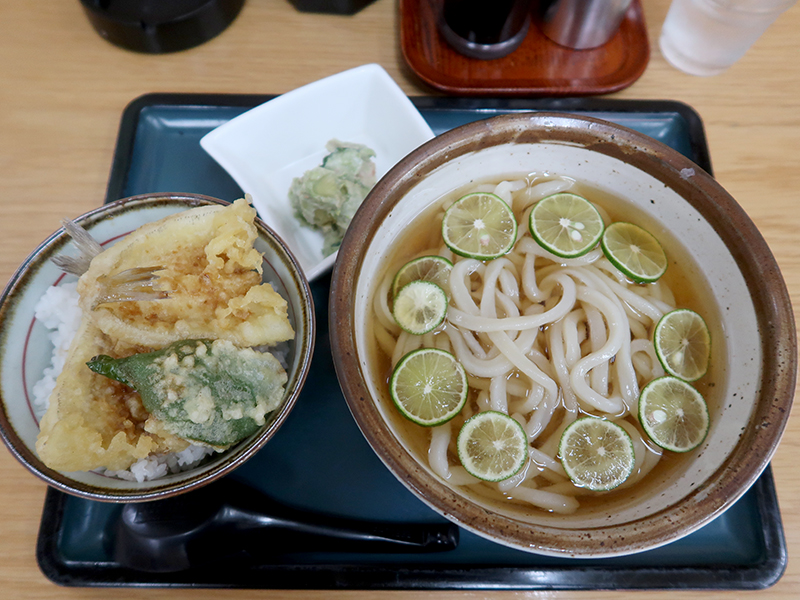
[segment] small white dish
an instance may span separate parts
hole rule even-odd
[[[321,233],[301,224],[295,216],[288,198],[288,191],[293,179],[320,164],[326,153],[325,144],[332,139],[366,145],[375,151],[376,174],[379,179],[404,156],[433,137],[434,133],[414,105],[383,68],[376,64],[368,64],[316,81],[277,97],[244,113],[205,135],[200,142],[203,149],[230,174],[244,192],[250,194],[259,215],[293,250],[309,282],[327,272],[333,265],[336,255],[322,256],[323,237]]]

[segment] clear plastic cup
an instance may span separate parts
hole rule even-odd
[[[741,58],[753,44],[782,13],[793,5],[798,0],[673,0],[661,31],[660,46],[663,55],[671,65],[687,73],[702,76],[716,75],[724,71]]]

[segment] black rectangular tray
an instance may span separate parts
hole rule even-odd
[[[649,589],[762,589],[775,583],[786,569],[787,551],[772,475],[769,467],[755,484],[733,507],[703,528],[672,544],[633,556],[590,560],[539,556],[500,546],[461,529],[457,549],[435,554],[356,554],[309,551],[287,554],[275,553],[271,560],[223,569],[192,568],[176,573],[148,573],[121,567],[110,553],[121,506],[79,499],[48,488],[37,544],[37,559],[43,573],[55,583],[72,586],[214,587],[292,589],[462,589],[466,590]],[[273,440],[230,477],[246,483],[287,506],[334,517],[401,523],[440,523],[445,521],[397,482],[370,449],[350,415],[333,371],[327,328],[328,276],[311,284],[317,309],[318,336],[311,374],[293,412]],[[199,139],[213,128],[272,97],[264,95],[147,94],[133,101],[123,113],[105,202],[145,192],[196,192],[232,201],[243,194],[236,184],[199,146]],[[417,97],[412,99],[437,134],[464,123],[504,113],[542,110],[578,113],[603,118],[640,131],[680,151],[710,173],[711,167],[702,121],[692,108],[678,102],[599,99],[482,99]]]

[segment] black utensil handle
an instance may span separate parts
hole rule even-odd
[[[210,484],[203,489],[165,500],[126,505],[123,509],[112,545],[114,557],[121,566],[145,572],[175,572],[205,567],[222,561],[229,565],[267,562],[287,553],[425,553],[448,551],[457,548],[460,531],[455,524],[438,522],[409,524],[365,521],[304,511],[278,503],[249,486],[228,479]]]
[[[197,538],[215,538],[215,543],[219,543],[228,538],[258,549],[260,553],[264,552],[263,541],[269,537],[269,547],[281,552],[292,551],[379,552],[385,553],[428,552],[438,552],[451,550],[458,546],[459,528],[450,523],[412,524],[363,521],[296,512],[287,509],[277,510],[273,506],[269,512],[251,512],[235,506],[225,506],[216,516],[209,532]]]

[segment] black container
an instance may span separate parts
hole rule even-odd
[[[526,36],[531,18],[531,0],[444,0],[439,26],[441,32],[450,45],[466,56],[482,59],[496,59],[507,55],[517,48]]]
[[[354,14],[373,2],[375,0],[289,0],[292,5],[299,11],[303,12],[324,13],[350,15]]]
[[[190,48],[202,44],[221,33],[237,17],[245,0],[81,0],[82,5],[92,25],[99,34],[113,44],[133,51],[156,54],[173,52]]]

